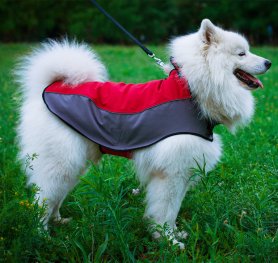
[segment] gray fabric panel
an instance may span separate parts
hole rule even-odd
[[[45,102],[50,111],[52,112],[69,125],[83,135],[94,142],[101,145],[114,150],[131,150],[151,145],[164,138],[177,134],[191,134],[199,136],[207,140],[212,141],[212,130],[208,121],[199,118],[198,111],[190,99],[173,101],[159,105],[136,114],[117,114],[106,111],[99,108],[87,97],[75,95],[67,95],[45,92],[43,96]]]

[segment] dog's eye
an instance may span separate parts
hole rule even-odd
[[[247,54],[244,52],[242,52],[237,55],[241,56],[245,56]]]

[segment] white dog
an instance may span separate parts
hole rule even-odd
[[[38,156],[32,163],[33,169],[27,169],[28,180],[29,184],[36,184],[39,188],[37,195],[39,202],[46,200],[47,210],[44,220],[46,225],[51,217],[58,221],[62,220],[59,209],[68,192],[78,183],[79,177],[86,168],[86,161],[90,160],[97,163],[102,156],[98,145],[72,129],[48,110],[42,98],[42,94],[45,87],[58,80],[71,85],[92,81],[102,82],[108,80],[105,68],[98,58],[87,46],[65,41],[61,43],[50,41],[23,59],[21,66],[17,73],[23,92],[23,103],[20,113],[21,118],[18,128],[20,147],[20,158],[24,163],[27,155],[37,154]],[[270,61],[250,53],[247,41],[239,34],[226,31],[213,25],[207,18],[202,22],[198,32],[188,35],[175,38],[169,45],[170,54],[178,66],[181,76],[187,79],[192,97],[199,107],[202,117],[225,125],[233,132],[237,126],[249,124],[254,112],[254,100],[250,91],[262,86],[262,83],[250,74],[261,74],[266,72],[271,65]],[[196,168],[198,163],[202,166],[206,161],[206,171],[212,170],[221,157],[221,141],[219,135],[213,134],[213,141],[206,140],[198,136],[187,134],[181,134],[168,137],[150,146],[135,150],[132,157],[137,171],[137,176],[140,183],[146,187],[146,207],[145,216],[157,224],[162,226],[166,224],[170,227],[169,238],[182,249],[184,245],[176,240],[172,231],[176,228],[175,223],[182,201],[191,183],[192,168]],[[159,236],[158,232],[153,236]]]

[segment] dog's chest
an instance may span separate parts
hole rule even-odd
[[[131,84],[107,82],[89,82],[80,84],[76,86],[67,85],[61,82],[56,82],[47,87],[44,91],[43,98],[49,110],[74,129],[92,141],[100,145],[102,150],[106,153],[115,154],[129,157],[129,151],[148,146],[157,142],[167,137],[178,134],[191,134],[202,137],[207,140],[212,140],[212,125],[206,120],[201,118],[198,109],[191,99],[190,91],[187,82],[178,76],[175,69],[170,74],[168,78],[161,80],[156,80],[141,84]],[[128,151],[124,153],[120,151]]]

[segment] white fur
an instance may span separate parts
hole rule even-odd
[[[51,216],[60,220],[59,209],[65,197],[78,181],[78,177],[85,169],[86,160],[98,161],[101,155],[97,145],[88,140],[71,129],[48,111],[41,97],[44,88],[56,80],[62,80],[68,83],[75,84],[87,81],[105,81],[107,77],[106,70],[100,61],[88,46],[65,41],[61,43],[52,41],[45,44],[22,61],[20,70],[17,72],[24,96],[18,132],[20,147],[20,159],[24,161],[27,155],[38,154],[38,158],[33,161],[33,170],[27,168],[28,182],[36,184],[40,189],[37,195],[40,202],[46,201],[48,210],[44,219],[46,225]],[[248,124],[254,112],[254,103],[253,98],[249,90],[245,89],[232,73],[237,68],[241,68],[251,73],[263,73],[266,69],[263,64],[265,60],[250,53],[247,41],[241,36],[235,33],[225,31],[213,25],[209,20],[205,19],[202,23],[199,31],[193,34],[176,38],[170,44],[170,54],[181,68],[181,72],[188,80],[192,94],[201,107],[202,115],[220,122],[232,129],[239,125]],[[190,179],[192,172],[192,168],[197,167],[196,162],[203,166],[206,161],[206,171],[210,171],[217,163],[221,156],[221,139],[215,133],[213,143],[192,135],[176,135],[163,140],[149,147],[135,151],[133,159],[141,185],[146,187],[146,209],[145,216],[161,226],[167,223],[170,228],[169,237],[183,249],[184,245],[176,240],[171,232],[176,228],[175,223],[181,204],[186,192],[193,183]],[[247,53],[245,57],[239,57],[238,53],[243,51]]]

